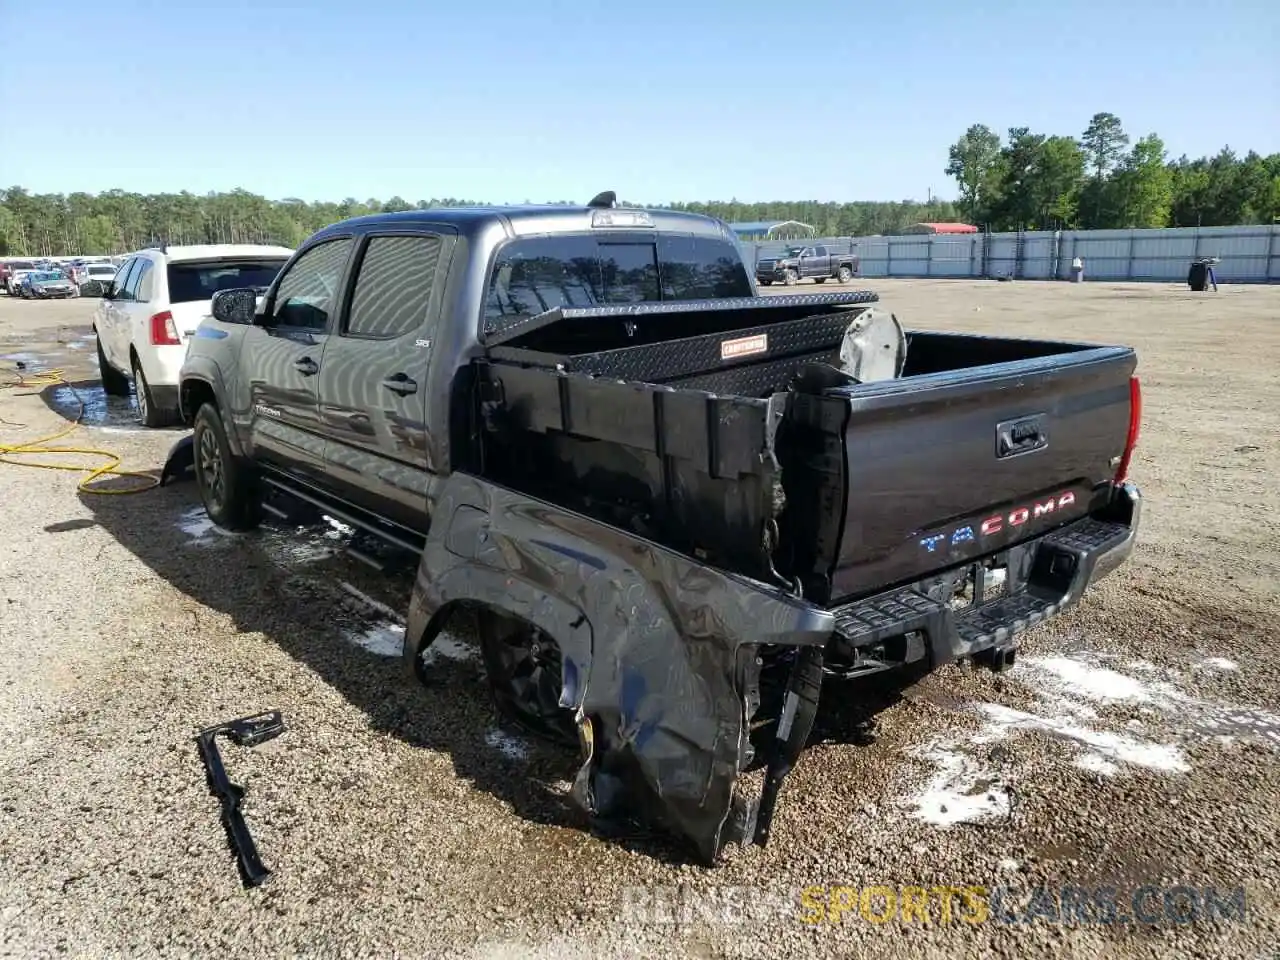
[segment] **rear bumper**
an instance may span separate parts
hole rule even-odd
[[[1017,636],[1075,604],[1089,587],[1122,565],[1133,552],[1140,520],[1142,497],[1137,487],[1128,483],[1118,486],[1106,509],[971,565],[980,581],[984,562],[993,559],[1004,565],[1006,579],[999,595],[987,598],[977,586],[969,602],[961,605],[951,599],[956,587],[970,572],[970,566],[944,572],[917,583],[835,608],[837,629],[829,648],[850,676],[875,673],[928,660],[930,668],[968,658],[1000,670],[1013,662]]]
[[[145,352],[139,351],[140,360],[143,364],[143,371],[154,395],[164,388],[166,395],[171,391],[176,399],[182,365],[186,358],[187,344],[171,345],[146,346]]]

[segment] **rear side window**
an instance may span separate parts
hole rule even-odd
[[[486,304],[485,326],[493,330],[510,324],[513,319],[532,316],[560,307],[585,307],[594,305],[751,296],[753,291],[738,248],[728,241],[702,237],[665,234],[643,241],[629,242],[599,239],[596,235],[563,235],[514,240],[500,248],[490,279]]]
[[[362,259],[352,296],[345,333],[351,336],[384,339],[396,338],[417,330],[424,323],[430,300],[442,245],[440,237],[419,236],[371,237]]]
[[[185,303],[209,300],[218,291],[242,287],[268,287],[286,262],[286,258],[266,259],[224,260],[204,262],[171,262],[166,266],[170,303]]]

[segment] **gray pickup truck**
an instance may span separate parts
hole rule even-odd
[[[763,257],[757,260],[755,274],[758,282],[766,286],[776,282],[792,286],[805,278],[820,284],[831,278],[843,283],[851,281],[858,273],[858,259],[855,255],[834,253],[826,245],[819,245],[787,247],[780,255]]]
[[[684,213],[616,208],[607,194],[584,207],[439,209],[376,215],[334,223],[306,240],[267,288],[218,292],[180,371],[180,396],[201,496],[214,523],[241,531],[302,503],[410,552],[418,570],[406,620],[405,667],[425,680],[434,668],[425,653],[459,610],[474,613],[492,697],[504,717],[581,751],[572,796],[600,825],[654,817],[712,863],[727,842],[765,843],[782,781],[805,747],[821,702],[857,700],[864,677],[930,670],[961,659],[1000,669],[1012,662],[1019,632],[1060,612],[1131,553],[1142,500],[1127,475],[1141,408],[1131,347],[900,329],[872,291],[758,296],[732,233],[720,220]],[[742,774],[764,767],[763,785]]]

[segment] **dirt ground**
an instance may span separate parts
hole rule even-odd
[[[0,938],[6,956],[225,955],[544,957],[1049,956],[1273,958],[1280,954],[1280,603],[1280,288],[1240,286],[1194,295],[1181,285],[865,280],[907,326],[1134,344],[1144,391],[1144,425],[1133,474],[1146,496],[1139,546],[1131,562],[1093,589],[1076,609],[1027,635],[1015,669],[1003,675],[950,666],[909,688],[828,690],[826,702],[877,708],[875,737],[844,735],[833,721],[786,784],[769,848],[742,850],[711,872],[688,864],[662,838],[597,839],[576,819],[564,793],[574,759],[496,728],[466,632],[444,646],[447,682],[425,689],[402,676],[398,658],[407,579],[381,576],[339,553],[346,532],[266,530],[234,537],[210,527],[190,482],[122,497],[78,493],[82,474],[0,465]],[[181,431],[142,432],[133,426],[129,401],[105,399],[97,382],[90,300],[31,304],[0,297],[0,381],[56,367],[73,386],[0,388],[0,444],[25,442],[64,428],[83,406],[82,425],[57,444],[108,449],[129,469],[156,471]],[[288,732],[258,749],[222,747],[232,777],[247,786],[246,814],[273,879],[259,890],[242,889],[192,739],[199,726],[269,708],[283,710]],[[1066,909],[1070,890],[1101,898],[1109,887],[1138,922],[1110,923]],[[944,886],[978,888],[990,911],[941,910]],[[898,911],[911,887],[925,887],[930,921]],[[835,901],[852,905],[843,915],[814,907]]]

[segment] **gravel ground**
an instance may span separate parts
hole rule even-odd
[[[0,466],[0,611],[0,939],[10,956],[212,955],[241,950],[293,956],[950,956],[1277,957],[1280,940],[1280,678],[1277,650],[1280,309],[1280,288],[1230,287],[1198,296],[1177,285],[866,281],[907,325],[1136,344],[1145,397],[1144,430],[1133,474],[1148,498],[1138,553],[1072,612],[1027,636],[1016,669],[1002,676],[951,666],[904,690],[862,688],[829,692],[828,703],[878,711],[875,740],[850,736],[838,709],[823,721],[828,738],[808,750],[785,788],[769,849],[740,852],[714,872],[686,865],[659,838],[605,841],[584,831],[564,796],[574,760],[495,728],[465,629],[445,649],[445,682],[426,690],[404,679],[395,656],[408,581],[376,575],[339,553],[345,532],[268,530],[235,538],[210,528],[190,483],[123,497],[78,494],[78,474]],[[855,909],[837,923],[804,924],[796,887],[955,886],[1001,889],[1011,904],[1041,888],[1117,886],[1124,897],[1143,884],[1247,891],[1245,918],[1140,924],[968,922],[931,907],[932,922],[873,922]],[[128,402],[106,403],[96,382],[89,302],[0,301],[0,381],[17,361],[62,369],[85,403],[84,426],[60,443],[109,448],[134,469],[157,470],[179,433],[133,430]],[[223,746],[228,769],[248,790],[246,814],[274,878],[260,890],[242,890],[191,738],[201,725],[274,707],[284,711],[288,732],[256,750]],[[26,441],[63,427],[78,405],[68,388],[0,390],[0,443]],[[690,916],[651,909],[679,889]]]

